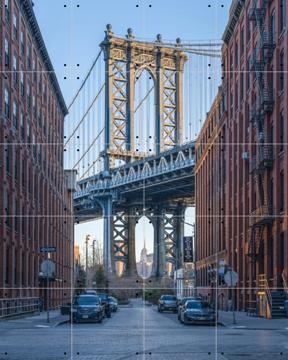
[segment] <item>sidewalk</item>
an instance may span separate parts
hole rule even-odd
[[[261,330],[288,330],[288,318],[274,319],[268,319],[256,317],[248,316],[247,317],[246,312],[242,312],[238,311],[235,312],[236,324],[233,324],[233,311],[227,312],[218,310],[219,318],[219,323],[227,327],[236,329]]]
[[[16,318],[6,318],[0,321],[0,328],[13,328],[11,327],[24,328],[38,327],[40,328],[51,327],[55,327],[61,324],[69,321],[69,315],[61,315],[60,310],[52,310],[49,312],[49,316],[50,320],[48,324],[47,319],[47,312],[45,311],[37,314],[32,314],[27,316]]]

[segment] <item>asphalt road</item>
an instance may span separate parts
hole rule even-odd
[[[224,327],[194,326],[183,325],[178,322],[176,314],[168,313],[158,313],[156,308],[144,306],[139,302],[134,302],[132,308],[121,308],[111,319],[107,319],[101,324],[64,324],[55,328],[41,327],[32,327],[28,321],[16,326],[17,322],[8,324],[0,323],[0,359],[9,360],[60,360],[64,359],[85,360],[120,360],[124,359],[179,360],[189,359],[202,360],[238,360],[242,359],[255,360],[288,360],[288,331],[229,329]]]

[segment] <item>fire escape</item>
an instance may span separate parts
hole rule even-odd
[[[265,185],[265,174],[270,170],[273,165],[273,149],[267,138],[267,129],[265,126],[265,119],[272,114],[274,105],[273,85],[267,77],[267,68],[273,57],[273,53],[275,46],[272,33],[269,28],[267,29],[265,25],[265,21],[267,10],[271,0],[262,0],[262,5],[258,7],[258,1],[255,0],[249,14],[249,21],[254,22],[259,32],[260,37],[257,47],[253,51],[250,62],[250,71],[254,73],[258,88],[258,95],[251,109],[250,119],[255,129],[257,138],[255,143],[256,147],[255,156],[251,159],[250,168],[250,172],[255,182],[258,195],[258,205],[254,211],[250,215],[250,239],[248,255],[251,257],[252,263],[256,263],[259,258],[261,244],[263,240],[263,235],[265,227],[271,227],[273,220],[271,197],[268,185]]]

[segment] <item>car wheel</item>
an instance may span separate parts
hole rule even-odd
[[[98,321],[100,323],[102,323],[103,319],[103,317],[100,317]]]

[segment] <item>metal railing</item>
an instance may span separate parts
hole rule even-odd
[[[284,270],[283,270],[282,274],[283,286],[284,290],[288,295],[288,281]]]
[[[3,318],[12,316],[21,315],[27,313],[35,312],[40,310],[40,302],[39,298],[34,297],[28,298],[18,298],[0,299],[0,319]]]
[[[262,222],[267,219],[268,219],[272,220],[272,216],[271,214],[270,207],[267,205],[262,205],[260,206],[250,213],[249,222],[250,227],[252,227],[252,226]]]
[[[259,290],[266,294],[265,295],[267,302],[266,314],[267,318],[271,318],[272,314],[272,297],[268,281],[266,275],[267,274],[259,274],[258,279]]]

